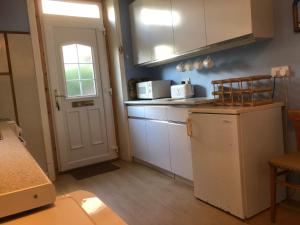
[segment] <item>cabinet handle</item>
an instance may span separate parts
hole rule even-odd
[[[187,129],[187,135],[190,137],[192,137],[192,123],[191,119],[187,119],[186,123]]]

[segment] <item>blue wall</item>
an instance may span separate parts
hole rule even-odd
[[[292,67],[294,75],[289,86],[289,99],[292,107],[300,107],[300,98],[298,97],[300,93],[298,89],[300,82],[300,34],[293,33],[292,6],[293,0],[274,0],[275,20],[275,38],[271,40],[247,46],[224,51],[210,55],[216,61],[216,66],[214,69],[200,72],[196,71],[181,73],[176,72],[175,68],[178,63],[174,63],[156,68],[159,73],[161,78],[166,79],[171,79],[177,82],[186,77],[191,77],[193,83],[203,86],[205,90],[205,95],[210,96],[211,92],[211,86],[210,82],[215,79],[219,79],[231,77],[252,75],[259,74],[269,74],[271,67],[282,65],[289,65]],[[279,87],[282,82],[278,82]]]
[[[215,79],[221,79],[225,78],[261,74],[269,74],[271,67],[282,65],[291,65],[294,75],[289,83],[289,101],[291,107],[300,107],[299,89],[300,81],[300,34],[293,33],[292,6],[293,0],[274,0],[275,22],[275,35],[274,39],[242,47],[215,53],[210,55],[214,60],[216,64],[215,68],[211,70],[194,71],[181,73],[177,72],[175,68],[178,62],[173,63],[148,69],[141,70],[146,74],[152,75],[154,79],[158,78],[172,80],[178,84],[182,79],[190,77],[193,84],[197,85],[199,90],[197,94],[203,96],[211,96],[212,87],[210,82]],[[120,0],[121,6],[121,17],[123,28],[127,34],[123,36],[124,42],[128,44],[125,50],[127,55],[126,66],[131,69],[127,74],[128,78],[143,76],[143,73],[134,72],[134,68],[130,59],[131,55],[131,49],[130,41],[128,17],[128,2],[131,0]],[[284,89],[282,81],[277,81],[277,97],[282,98]],[[204,60],[205,56],[189,59],[192,60],[199,58]],[[183,62],[189,61],[185,59]]]
[[[129,4],[134,0],[119,0],[120,8],[120,16],[122,33],[123,45],[125,52],[125,68],[126,72],[127,80],[129,80],[133,78],[145,78],[154,79],[158,79],[161,77],[158,75],[154,75],[153,69],[133,66],[132,49],[130,30],[129,9]]]
[[[14,31],[25,32],[29,32],[29,25],[27,11],[26,0],[1,0],[0,5],[0,31]]]

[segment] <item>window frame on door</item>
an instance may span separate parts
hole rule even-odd
[[[82,99],[87,99],[94,98],[99,96],[98,89],[98,81],[96,63],[98,63],[93,60],[97,57],[95,57],[95,51],[93,47],[89,43],[74,41],[70,42],[67,42],[63,43],[59,46],[60,50],[60,56],[61,66],[63,77],[62,76],[64,86],[63,87],[65,99],[69,100]],[[65,70],[65,64],[72,64],[70,63],[65,63],[64,60],[63,48],[64,46],[68,46],[71,45],[81,45],[86,46],[91,48],[92,59],[92,63],[89,63],[93,65],[93,77],[95,94],[87,95],[70,96],[68,95],[67,82],[67,78]],[[71,63],[73,64],[77,64],[78,68],[79,67],[81,63],[80,64],[79,58],[77,63]],[[81,82],[81,78],[77,81]],[[81,89],[81,93],[82,95],[82,91]]]

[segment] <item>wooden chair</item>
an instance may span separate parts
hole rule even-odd
[[[300,190],[300,185],[293,184],[286,181],[277,181],[277,177],[283,175],[284,175],[290,172],[295,172],[300,173],[300,109],[298,110],[289,110],[288,113],[288,117],[293,123],[294,129],[295,129],[297,145],[297,151],[299,152],[286,154],[282,156],[276,157],[270,160],[269,165],[270,163],[271,173],[271,221],[274,222],[276,221],[276,189],[277,183],[279,183],[286,187],[294,189]],[[277,171],[280,169],[280,172]]]

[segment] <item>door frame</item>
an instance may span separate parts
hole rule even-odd
[[[55,150],[54,148],[55,144],[53,128],[54,130],[53,123],[52,124],[53,119],[49,103],[49,93],[47,89],[48,87],[46,65],[44,54],[43,38],[40,25],[40,14],[41,16],[40,1],[38,0],[27,0],[27,6],[30,31],[32,42],[33,51],[35,67],[36,77],[40,107],[40,111],[42,122],[42,128],[44,140],[44,149],[46,153],[47,169],[47,174],[52,181],[56,181],[56,171]]]
[[[112,158],[118,158],[118,148],[116,139],[114,118],[112,98],[112,91],[110,83],[108,63],[108,59],[106,43],[105,36],[105,31],[103,23],[102,8],[102,4],[93,2],[93,4],[97,4],[99,7],[100,15],[100,19],[96,19],[77,17],[62,16],[42,14],[42,30],[45,37],[53,37],[53,28],[56,26],[64,26],[72,28],[85,28],[96,29],[97,33],[97,40],[99,60],[99,64],[101,76],[101,80],[103,93],[104,109],[105,113],[107,138],[108,148],[115,153]],[[58,68],[48,67],[48,80],[49,92],[51,100],[51,110],[53,117],[52,124],[54,128],[55,143],[57,151],[56,150],[57,165],[60,170],[61,168],[59,157],[59,146],[57,136],[55,121],[56,121],[55,110],[55,102],[54,91],[52,87],[59,87],[59,81],[51,74],[55,74]],[[58,64],[52,60],[56,59],[53,51],[49,51],[48,46],[46,45],[52,46],[53,50],[55,47],[55,43],[53,38],[47,38],[48,42],[47,45],[44,43],[46,61],[47,65],[53,65],[53,63]],[[50,57],[46,57],[49,53]]]

